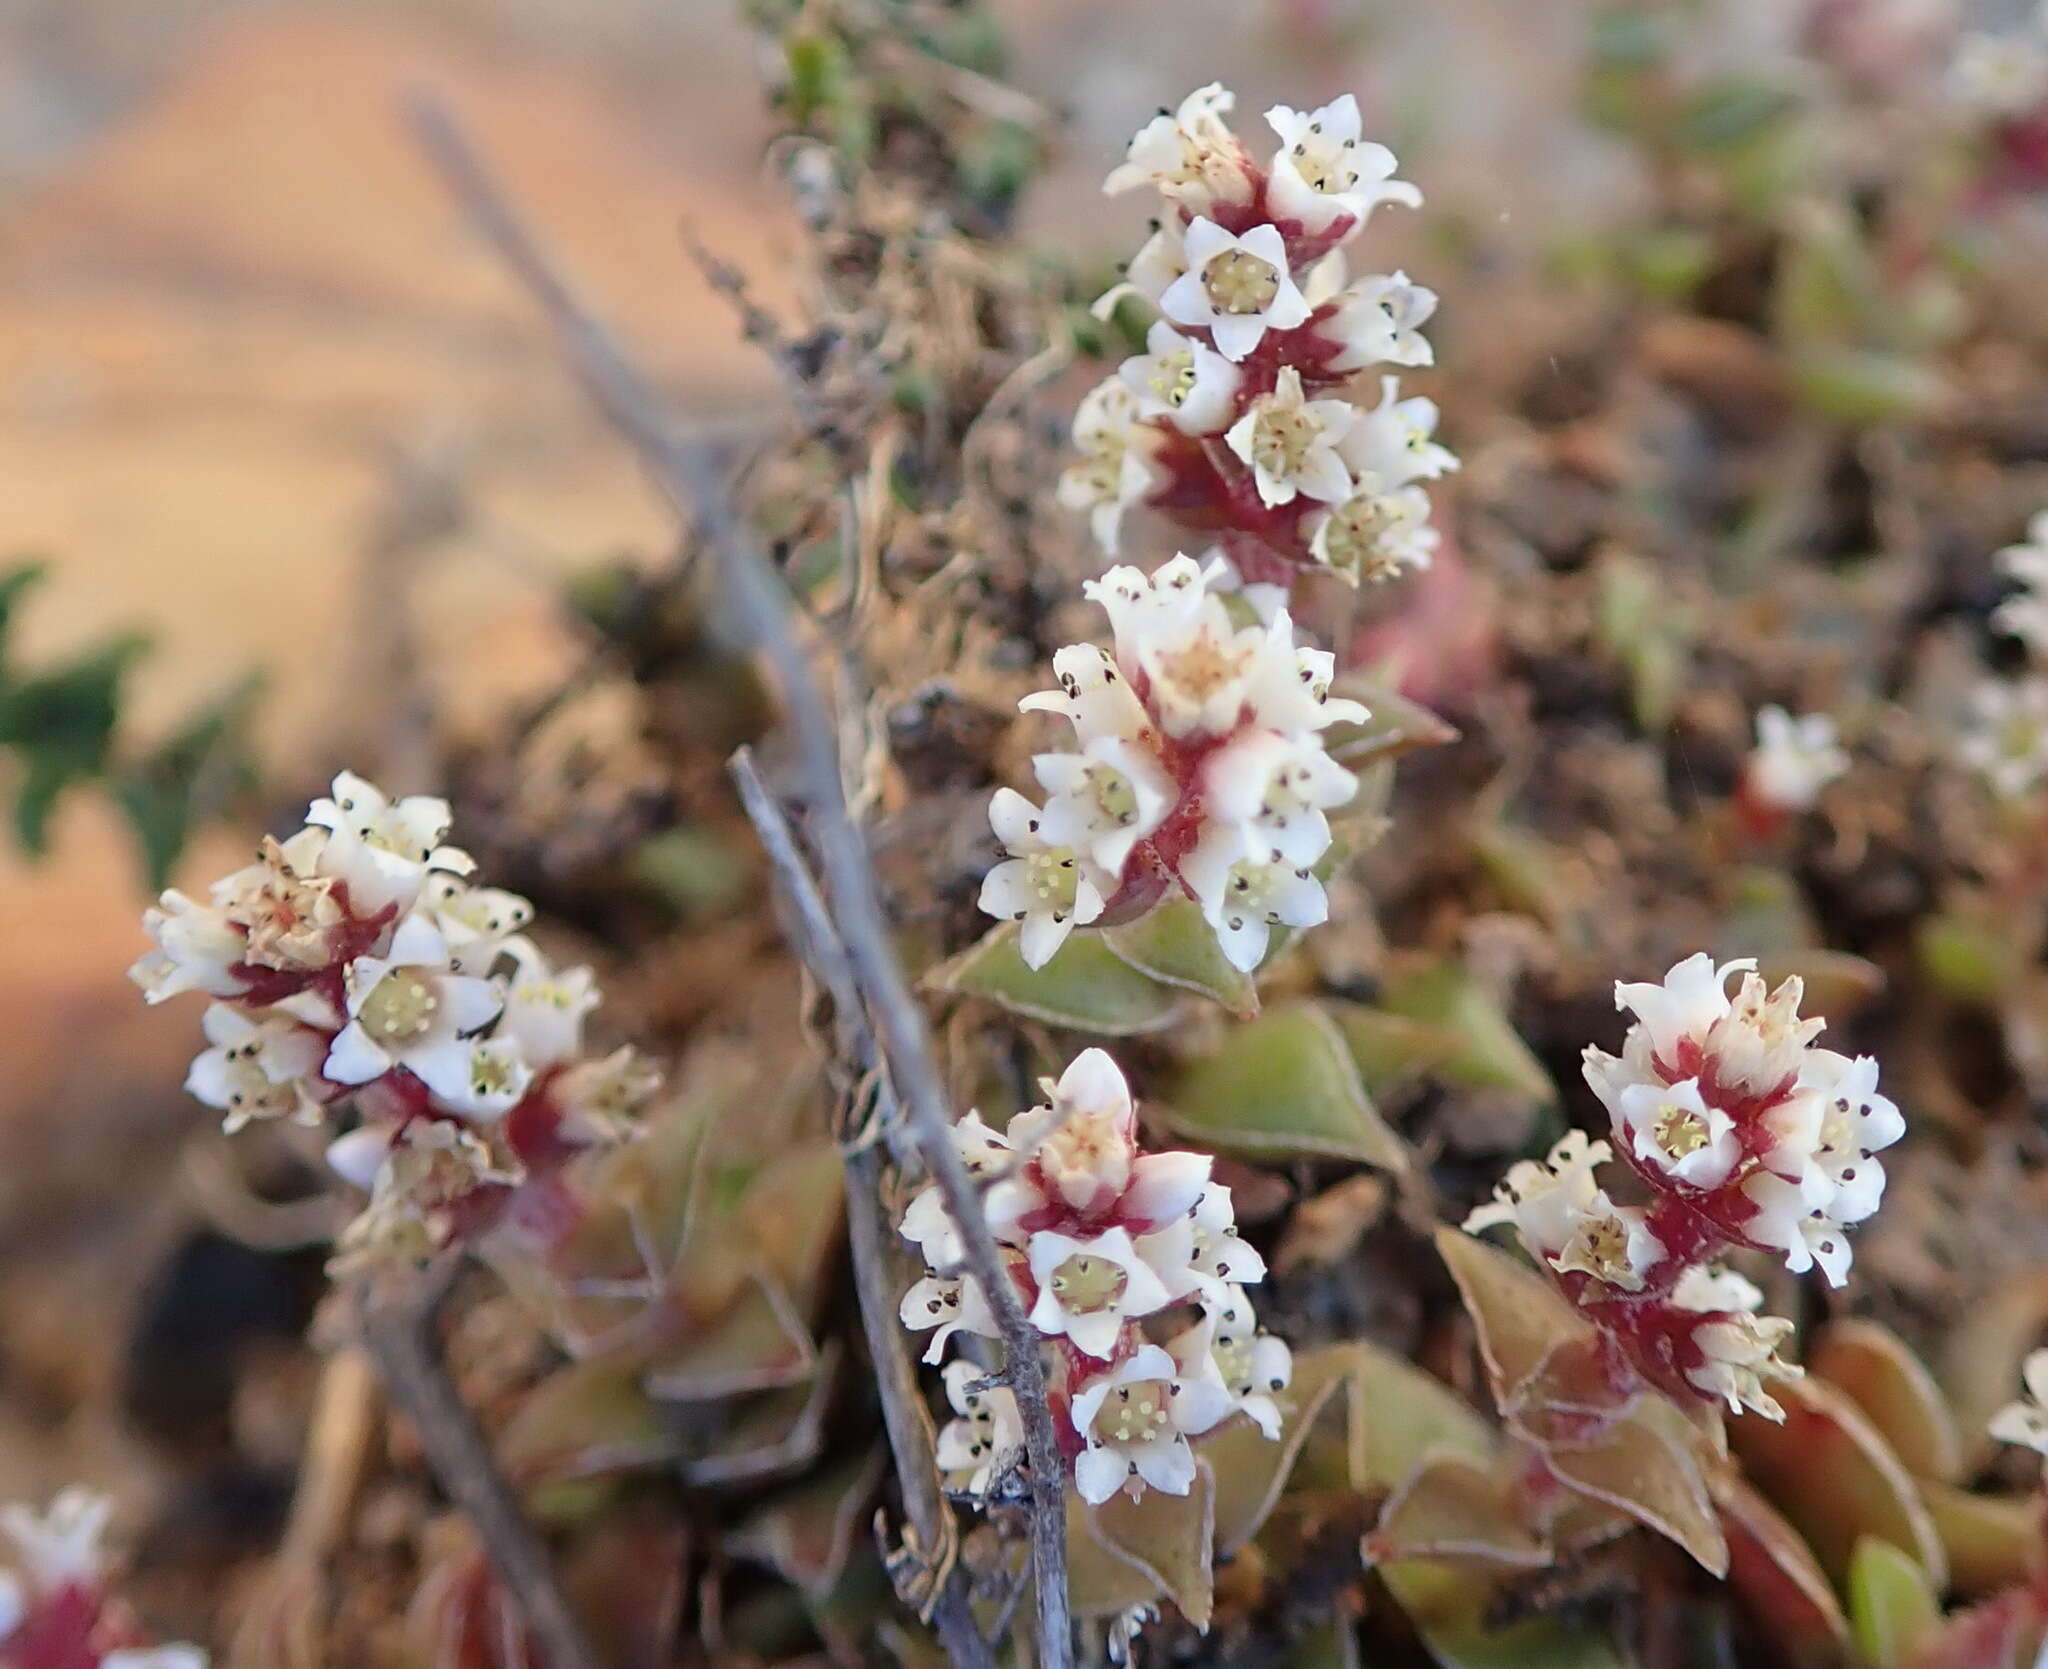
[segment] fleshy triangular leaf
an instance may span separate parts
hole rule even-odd
[[[1330,726],[1324,734],[1330,756],[1355,770],[1366,764],[1391,759],[1421,747],[1443,745],[1456,740],[1460,732],[1434,712],[1398,692],[1388,681],[1353,669],[1339,676],[1333,687],[1333,694],[1362,702],[1368,710],[1368,718],[1358,723],[1344,721]]]
[[[1951,1592],[1966,1597],[1980,1597],[2020,1584],[2041,1563],[2043,1553],[2039,1503],[2037,1497],[2000,1497],[1978,1494],[1938,1480],[1920,1479],[1918,1489],[1948,1560]]]
[[[1178,991],[1138,971],[1112,951],[1094,931],[1075,932],[1046,964],[1035,971],[1025,964],[1017,945],[1015,923],[1002,923],[977,943],[926,975],[928,988],[984,999],[1030,1019],[1105,1036],[1133,1035],[1157,1030],[1172,1021],[1181,1001]]]
[[[1196,1479],[1185,1497],[1148,1489],[1135,1501],[1121,1492],[1097,1507],[1078,1506],[1082,1532],[1112,1556],[1151,1584],[1151,1593],[1170,1597],[1191,1623],[1206,1631],[1213,1607],[1214,1494],[1208,1471],[1198,1465]],[[1069,1509],[1069,1533],[1073,1541],[1076,1513]],[[1077,1594],[1074,1608],[1084,1609]]]
[[[873,1501],[887,1452],[878,1445],[865,1454],[840,1463],[753,1511],[725,1540],[729,1551],[768,1565],[815,1601],[828,1593],[847,1563],[857,1531]]]
[[[1364,1539],[1362,1553],[1368,1565],[1415,1558],[1472,1560],[1493,1566],[1535,1568],[1552,1563],[1554,1551],[1528,1526],[1512,1485],[1491,1468],[1454,1452],[1436,1451],[1427,1456],[1385,1502],[1378,1524]]]
[[[1627,1413],[1614,1420],[1602,1436],[1581,1446],[1547,1448],[1543,1459],[1565,1486],[1626,1514],[1680,1545],[1704,1568],[1716,1576],[1726,1576],[1730,1557],[1702,1466],[1702,1436],[1685,1415],[1659,1393],[1649,1391]]]
[[[1848,1646],[1849,1626],[1830,1582],[1797,1532],[1763,1497],[1736,1476],[1726,1475],[1716,1481],[1715,1493],[1729,1550],[1729,1580],[1771,1639],[1785,1643],[1787,1657],[1796,1662],[1831,1662],[1840,1659]]]
[[[1336,1027],[1317,1005],[1295,1001],[1228,1031],[1215,1051],[1184,1061],[1155,1117],[1176,1133],[1223,1152],[1258,1157],[1319,1157],[1348,1159],[1399,1172],[1408,1167],[1406,1144],[1379,1118]]]
[[[1522,1388],[1560,1344],[1573,1340],[1588,1345],[1597,1336],[1591,1323],[1577,1311],[1538,1273],[1494,1246],[1447,1225],[1437,1230],[1436,1245],[1458,1286],[1476,1330],[1481,1357],[1498,1407],[1505,1409],[1515,1406]]]
[[[1390,970],[1378,1006],[1397,1015],[1449,1031],[1460,1038],[1462,1046],[1439,1070],[1438,1076],[1456,1087],[1473,1090],[1507,1090],[1540,1105],[1552,1105],[1559,1099],[1555,1084],[1483,986],[1454,961],[1426,957],[1404,959]]]
[[[1807,1370],[1841,1388],[1881,1432],[1907,1469],[1918,1477],[1954,1481],[1962,1471],[1962,1447],[1953,1416],[1930,1372],[1897,1335],[1875,1323],[1851,1318],[1832,1323],[1819,1335],[1807,1357]]]
[[[1252,976],[1236,968],[1224,955],[1198,904],[1185,896],[1167,899],[1135,922],[1102,930],[1100,938],[1113,955],[1153,981],[1205,995],[1241,1018],[1258,1013],[1258,997]]]
[[[1846,1395],[1828,1382],[1810,1376],[1772,1387],[1787,1416],[1782,1425],[1750,1416],[1732,1422],[1729,1441],[1750,1480],[1794,1524],[1838,1587],[1846,1583],[1855,1544],[1866,1536],[1875,1536],[1903,1549],[1926,1569],[1937,1588],[1946,1582],[1946,1559],[1925,1506],[1904,1466],[1878,1431]]]
[[[1330,1000],[1323,1005],[1344,1038],[1369,1095],[1381,1100],[1441,1070],[1463,1049],[1463,1041],[1456,1031],[1352,1002]]]
[[[1341,1344],[1303,1353],[1295,1359],[1293,1377],[1283,1396],[1283,1425],[1278,1439],[1269,1439],[1247,1419],[1240,1416],[1204,1438],[1197,1453],[1212,1475],[1214,1532],[1217,1554],[1228,1558],[1256,1536],[1286,1484],[1304,1444],[1326,1406],[1355,1371],[1355,1356]]]
[[[502,1465],[517,1482],[528,1484],[595,1475],[655,1464],[679,1452],[680,1440],[641,1385],[639,1363],[627,1357],[607,1357],[563,1366],[526,1393],[495,1444]]]

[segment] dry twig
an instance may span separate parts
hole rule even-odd
[[[923,1157],[963,1238],[966,1263],[995,1314],[1006,1348],[1006,1375],[1019,1404],[1033,1481],[1032,1518],[1040,1661],[1045,1669],[1072,1669],[1072,1629],[1066,1589],[1065,1470],[1048,1405],[1038,1335],[1030,1326],[987,1225],[978,1192],[951,1140],[952,1117],[923,1016],[896,961],[865,842],[846,805],[837,726],[807,654],[794,634],[786,589],[730,501],[718,462],[707,450],[684,441],[663,414],[658,392],[601,322],[583,307],[514,212],[445,108],[425,97],[413,99],[408,113],[419,139],[478,229],[537,301],[603,411],[633,445],[680,513],[693,513],[738,624],[772,666],[781,687],[835,924],[854,980],[876,1025],[887,1067]]]

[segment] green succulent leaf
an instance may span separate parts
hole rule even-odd
[[[1075,932],[1041,969],[1028,968],[1017,946],[1015,923],[1002,923],[977,943],[925,976],[929,988],[987,1000],[1029,1019],[1104,1036],[1134,1035],[1158,1030],[1171,1022],[1181,1005],[1178,991],[1144,974],[1114,952],[1097,932]]]
[[[567,1364],[528,1391],[496,1442],[499,1458],[511,1477],[522,1484],[550,1483],[656,1464],[680,1453],[681,1441],[641,1386],[639,1363],[629,1357],[614,1356]]]
[[[1227,1032],[1215,1050],[1183,1062],[1155,1114],[1170,1130],[1223,1152],[1258,1157],[1316,1157],[1350,1159],[1400,1173],[1409,1165],[1406,1145],[1381,1119],[1364,1087],[1341,1032],[1319,1006],[1305,1001],[1287,1003]]]
[[[117,772],[113,791],[137,838],[150,888],[164,887],[195,826],[224,813],[254,788],[259,778],[250,728],[264,681],[254,673],[197,715],[153,752]]]
[[[1381,1101],[1440,1072],[1463,1051],[1465,1041],[1452,1029],[1347,1001],[1329,1000],[1322,1005],[1343,1036],[1368,1095]]]
[[[1362,722],[1339,721],[1325,731],[1325,743],[1331,756],[1354,771],[1423,747],[1444,745],[1457,739],[1460,732],[1434,712],[1402,694],[1382,676],[1355,669],[1340,675],[1333,683],[1333,695],[1358,701],[1367,708],[1368,717]]]
[[[1940,1607],[1924,1568],[1892,1544],[1872,1535],[1858,1540],[1851,1555],[1847,1588],[1850,1623],[1860,1658],[1873,1669],[1901,1669],[1940,1619]]]
[[[1076,1613],[1101,1616],[1167,1596],[1197,1628],[1207,1628],[1213,1606],[1214,1490],[1208,1471],[1198,1466],[1196,1479],[1185,1497],[1150,1489],[1135,1501],[1121,1492],[1099,1506],[1089,1507],[1076,1496],[1069,1497],[1070,1595]]]
[[[1243,1019],[1258,1013],[1258,996],[1252,976],[1236,968],[1223,953],[1197,902],[1183,897],[1166,900],[1137,921],[1101,931],[1101,941],[1115,957],[1152,981],[1205,995]]]
[[[1436,1074],[1455,1087],[1471,1090],[1507,1090],[1543,1107],[1557,1104],[1558,1092],[1547,1071],[1523,1042],[1490,993],[1459,965],[1447,959],[1423,957],[1402,960],[1390,968],[1378,1006],[1385,1011],[1457,1035],[1462,1045]]]

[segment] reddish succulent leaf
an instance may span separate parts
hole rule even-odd
[[[1447,1225],[1439,1229],[1435,1240],[1475,1324],[1481,1355],[1497,1405],[1505,1409],[1516,1405],[1521,1388],[1560,1344],[1570,1341],[1588,1344],[1597,1337],[1595,1329],[1542,1275],[1497,1248]]]
[[[579,1533],[564,1562],[564,1584],[606,1665],[621,1669],[667,1669],[681,1614],[685,1581],[686,1530],[652,1512],[643,1518],[602,1522]]]
[[[1326,1407],[1356,1371],[1356,1358],[1346,1346],[1331,1346],[1297,1356],[1292,1380],[1283,1398],[1284,1422],[1278,1439],[1269,1439],[1247,1419],[1239,1417],[1202,1440],[1197,1453],[1211,1474],[1215,1547],[1218,1556],[1229,1557],[1255,1537],[1286,1484],[1306,1440]]]
[[[680,1335],[647,1370],[643,1382],[650,1395],[681,1401],[701,1401],[792,1384],[811,1375],[817,1362],[816,1346],[803,1320],[779,1285],[766,1275],[755,1274],[734,1306],[708,1326],[699,1328],[683,1323]]]
[[[1942,1481],[1921,1479],[1918,1488],[1948,1559],[1951,1592],[1964,1597],[1980,1597],[2020,1583],[2043,1561],[2040,1497],[1996,1497],[1974,1493]]]
[[[1781,1644],[1795,1664],[1837,1663],[1848,1645],[1849,1627],[1830,1581],[1797,1531],[1761,1495],[1732,1475],[1716,1481],[1716,1498],[1729,1548],[1729,1581],[1773,1641]]]
[[[1819,1335],[1807,1357],[1807,1370],[1841,1388],[1880,1431],[1909,1472],[1918,1477],[1955,1481],[1962,1469],[1962,1444],[1946,1400],[1927,1369],[1898,1336],[1875,1323],[1851,1319],[1833,1323]]]
[[[1730,1553],[1711,1499],[1707,1467],[1712,1458],[1697,1427],[1661,1393],[1648,1392],[1596,1439],[1569,1447],[1549,1447],[1544,1452],[1545,1463],[1564,1485],[1631,1517],[1680,1545],[1713,1575],[1725,1576]]]
[[[886,1459],[886,1450],[878,1445],[863,1455],[844,1461],[756,1509],[725,1539],[731,1553],[768,1565],[814,1601],[828,1593],[846,1565],[856,1534],[874,1500]]]
[[[1946,1558],[1933,1524],[1910,1475],[1880,1433],[1848,1396],[1830,1383],[1810,1376],[1773,1387],[1787,1414],[1783,1425],[1749,1415],[1732,1423],[1729,1439],[1749,1478],[1801,1533],[1838,1588],[1846,1583],[1855,1544],[1868,1534],[1902,1549],[1927,1569],[1937,1590],[1946,1585]]]
[[[1426,1456],[1386,1502],[1376,1527],[1363,1539],[1362,1554],[1368,1564],[1419,1558],[1452,1558],[1510,1567],[1542,1567],[1554,1561],[1553,1549],[1528,1526],[1514,1484],[1489,1467],[1454,1452],[1439,1451]]]
[[[1069,1510],[1070,1543],[1078,1516],[1082,1535],[1149,1586],[1150,1595],[1170,1597],[1191,1623],[1206,1631],[1213,1605],[1214,1494],[1207,1468],[1198,1467],[1196,1479],[1187,1496],[1175,1496],[1151,1489],[1136,1501],[1121,1493],[1093,1509],[1074,1501]],[[1085,1610],[1080,1593],[1075,1594],[1075,1609],[1089,1615],[1150,1601],[1143,1599],[1105,1608],[1100,1592],[1090,1592]],[[1115,1592],[1114,1579],[1105,1586]]]
[[[1947,1618],[1941,1627],[1921,1642],[1910,1661],[1910,1669],[2019,1669],[2030,1660],[2022,1651],[2040,1631],[2041,1619],[2029,1595],[2024,1591],[2009,1593]]]
[[[527,1393],[495,1444],[501,1462],[514,1481],[525,1484],[588,1476],[658,1463],[680,1452],[679,1438],[640,1384],[640,1364],[631,1358],[609,1357],[563,1366]]]
[[[1960,1431],[1965,1435],[1965,1467],[1977,1465],[1996,1447],[1985,1430],[1993,1414],[2018,1393],[2022,1361],[2048,1331],[2048,1269],[2037,1269],[2000,1281],[1962,1309],[1946,1339],[1936,1372]]]

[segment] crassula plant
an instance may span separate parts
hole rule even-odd
[[[1844,1283],[1852,1259],[1847,1229],[1876,1211],[1886,1179],[1878,1153],[1904,1134],[1904,1122],[1893,1103],[1877,1092],[1877,1063],[1813,1046],[1824,1020],[1800,1016],[1801,982],[1791,977],[1772,990],[1747,959],[1719,965],[1702,953],[1677,964],[1660,984],[1618,984],[1617,1003],[1635,1016],[1619,1057],[1588,1048],[1584,1075],[1609,1115],[1612,1144],[1569,1132],[1544,1162],[1526,1161],[1513,1167],[1494,1200],[1466,1218],[1468,1232],[1510,1223],[1527,1251],[1599,1329],[1619,1372],[1633,1371],[1670,1394],[1783,1417],[1766,1384],[1800,1372],[1777,1353],[1793,1324],[1758,1314],[1762,1293],[1718,1261],[1742,1248],[1776,1254],[1796,1273],[1818,1267],[1834,1286]],[[1618,1156],[1648,1194],[1644,1204],[1618,1204],[1595,1177],[1596,1167]]]
[[[1396,178],[1393,152],[1363,136],[1359,106],[1350,94],[1309,112],[1278,105],[1265,114],[1278,146],[1262,167],[1226,124],[1235,95],[1211,84],[1143,127],[1104,187],[1112,194],[1151,186],[1165,212],[1100,311],[1133,296],[1155,312],[1144,347],[1082,400],[1073,428],[1082,459],[1061,478],[1061,500],[1087,514],[1096,542],[1115,555],[1124,511],[1144,502],[1183,528],[1212,540],[1231,574],[1263,608],[1285,600],[1302,574],[1325,571],[1354,586],[1426,564],[1438,541],[1423,483],[1456,467],[1456,457],[1433,440],[1437,408],[1425,398],[1401,398],[1397,376],[1379,376],[1368,404],[1358,376],[1375,366],[1429,366],[1434,355],[1422,331],[1438,298],[1399,271],[1346,281],[1343,251],[1381,203],[1420,204],[1417,188]]]
[[[1123,1074],[1106,1051],[1090,1048],[1044,1087],[1048,1099],[995,1132],[972,1111],[955,1127],[954,1144],[980,1188],[1005,1271],[1052,1364],[1047,1392],[1076,1491],[1090,1505],[1151,1490],[1186,1496],[1196,1478],[1194,1443],[1240,1412],[1270,1439],[1280,1435],[1276,1397],[1290,1382],[1291,1356],[1284,1342],[1260,1330],[1246,1286],[1264,1279],[1265,1263],[1236,1233],[1230,1189],[1212,1180],[1210,1157],[1187,1151],[1141,1152],[1133,1099]],[[937,1362],[954,1336],[1000,1337],[987,1295],[962,1273],[960,1232],[935,1184],[913,1198],[900,1226],[932,1271],[907,1291],[900,1311],[907,1327],[933,1333],[925,1360]],[[954,1487],[979,1500],[998,1492],[1021,1455],[1022,1431],[1012,1392],[970,1361],[946,1366],[947,1391],[958,1416],[939,1434],[938,1460]],[[1156,1344],[1148,1331],[1176,1318],[1182,1324]]]
[[[16,1551],[15,1569],[0,1571],[0,1662],[12,1669],[205,1669],[207,1654],[190,1644],[150,1645],[126,1607],[111,1593],[102,1541],[110,1512],[108,1500],[78,1487],[61,1492],[43,1512],[18,1502],[0,1509],[0,1527]]]
[[[207,1043],[185,1081],[193,1096],[222,1112],[229,1132],[260,1119],[319,1126],[345,1114],[352,1124],[325,1148],[330,1165],[372,1197],[342,1241],[345,1257],[414,1257],[499,1220],[522,1182],[547,1177],[572,1153],[620,1137],[656,1081],[628,1049],[595,1059],[583,1050],[582,1020],[600,999],[589,968],[555,969],[524,931],[535,913],[524,897],[477,883],[473,858],[448,842],[448,802],[427,795],[392,799],[363,778],[344,771],[289,839],[264,838],[252,863],[214,884],[207,903],[167,890],[144,919],[155,946],[130,971],[152,1004],[191,991],[211,999],[202,1021]]]
[[[1045,964],[1075,926],[1129,921],[1172,894],[1195,898],[1233,966],[1252,970],[1266,954],[1274,927],[1306,927],[1324,920],[1328,909],[1313,867],[1332,843],[1326,812],[1356,794],[1356,777],[1328,755],[1323,733],[1333,724],[1367,717],[1361,704],[1330,695],[1335,656],[1297,643],[1284,608],[1266,625],[1234,618],[1214,588],[1220,564],[1204,568],[1183,554],[1150,575],[1121,566],[1083,588],[1110,616],[1115,649],[1072,644],[1053,658],[1059,688],[1025,697],[1023,709],[1058,714],[1073,724],[1074,750],[1038,754],[1032,763],[1047,798],[1041,807],[1009,788],[996,792],[990,822],[1010,856],[991,871],[980,893],[984,911],[1019,923],[1020,953],[1033,968]]]

